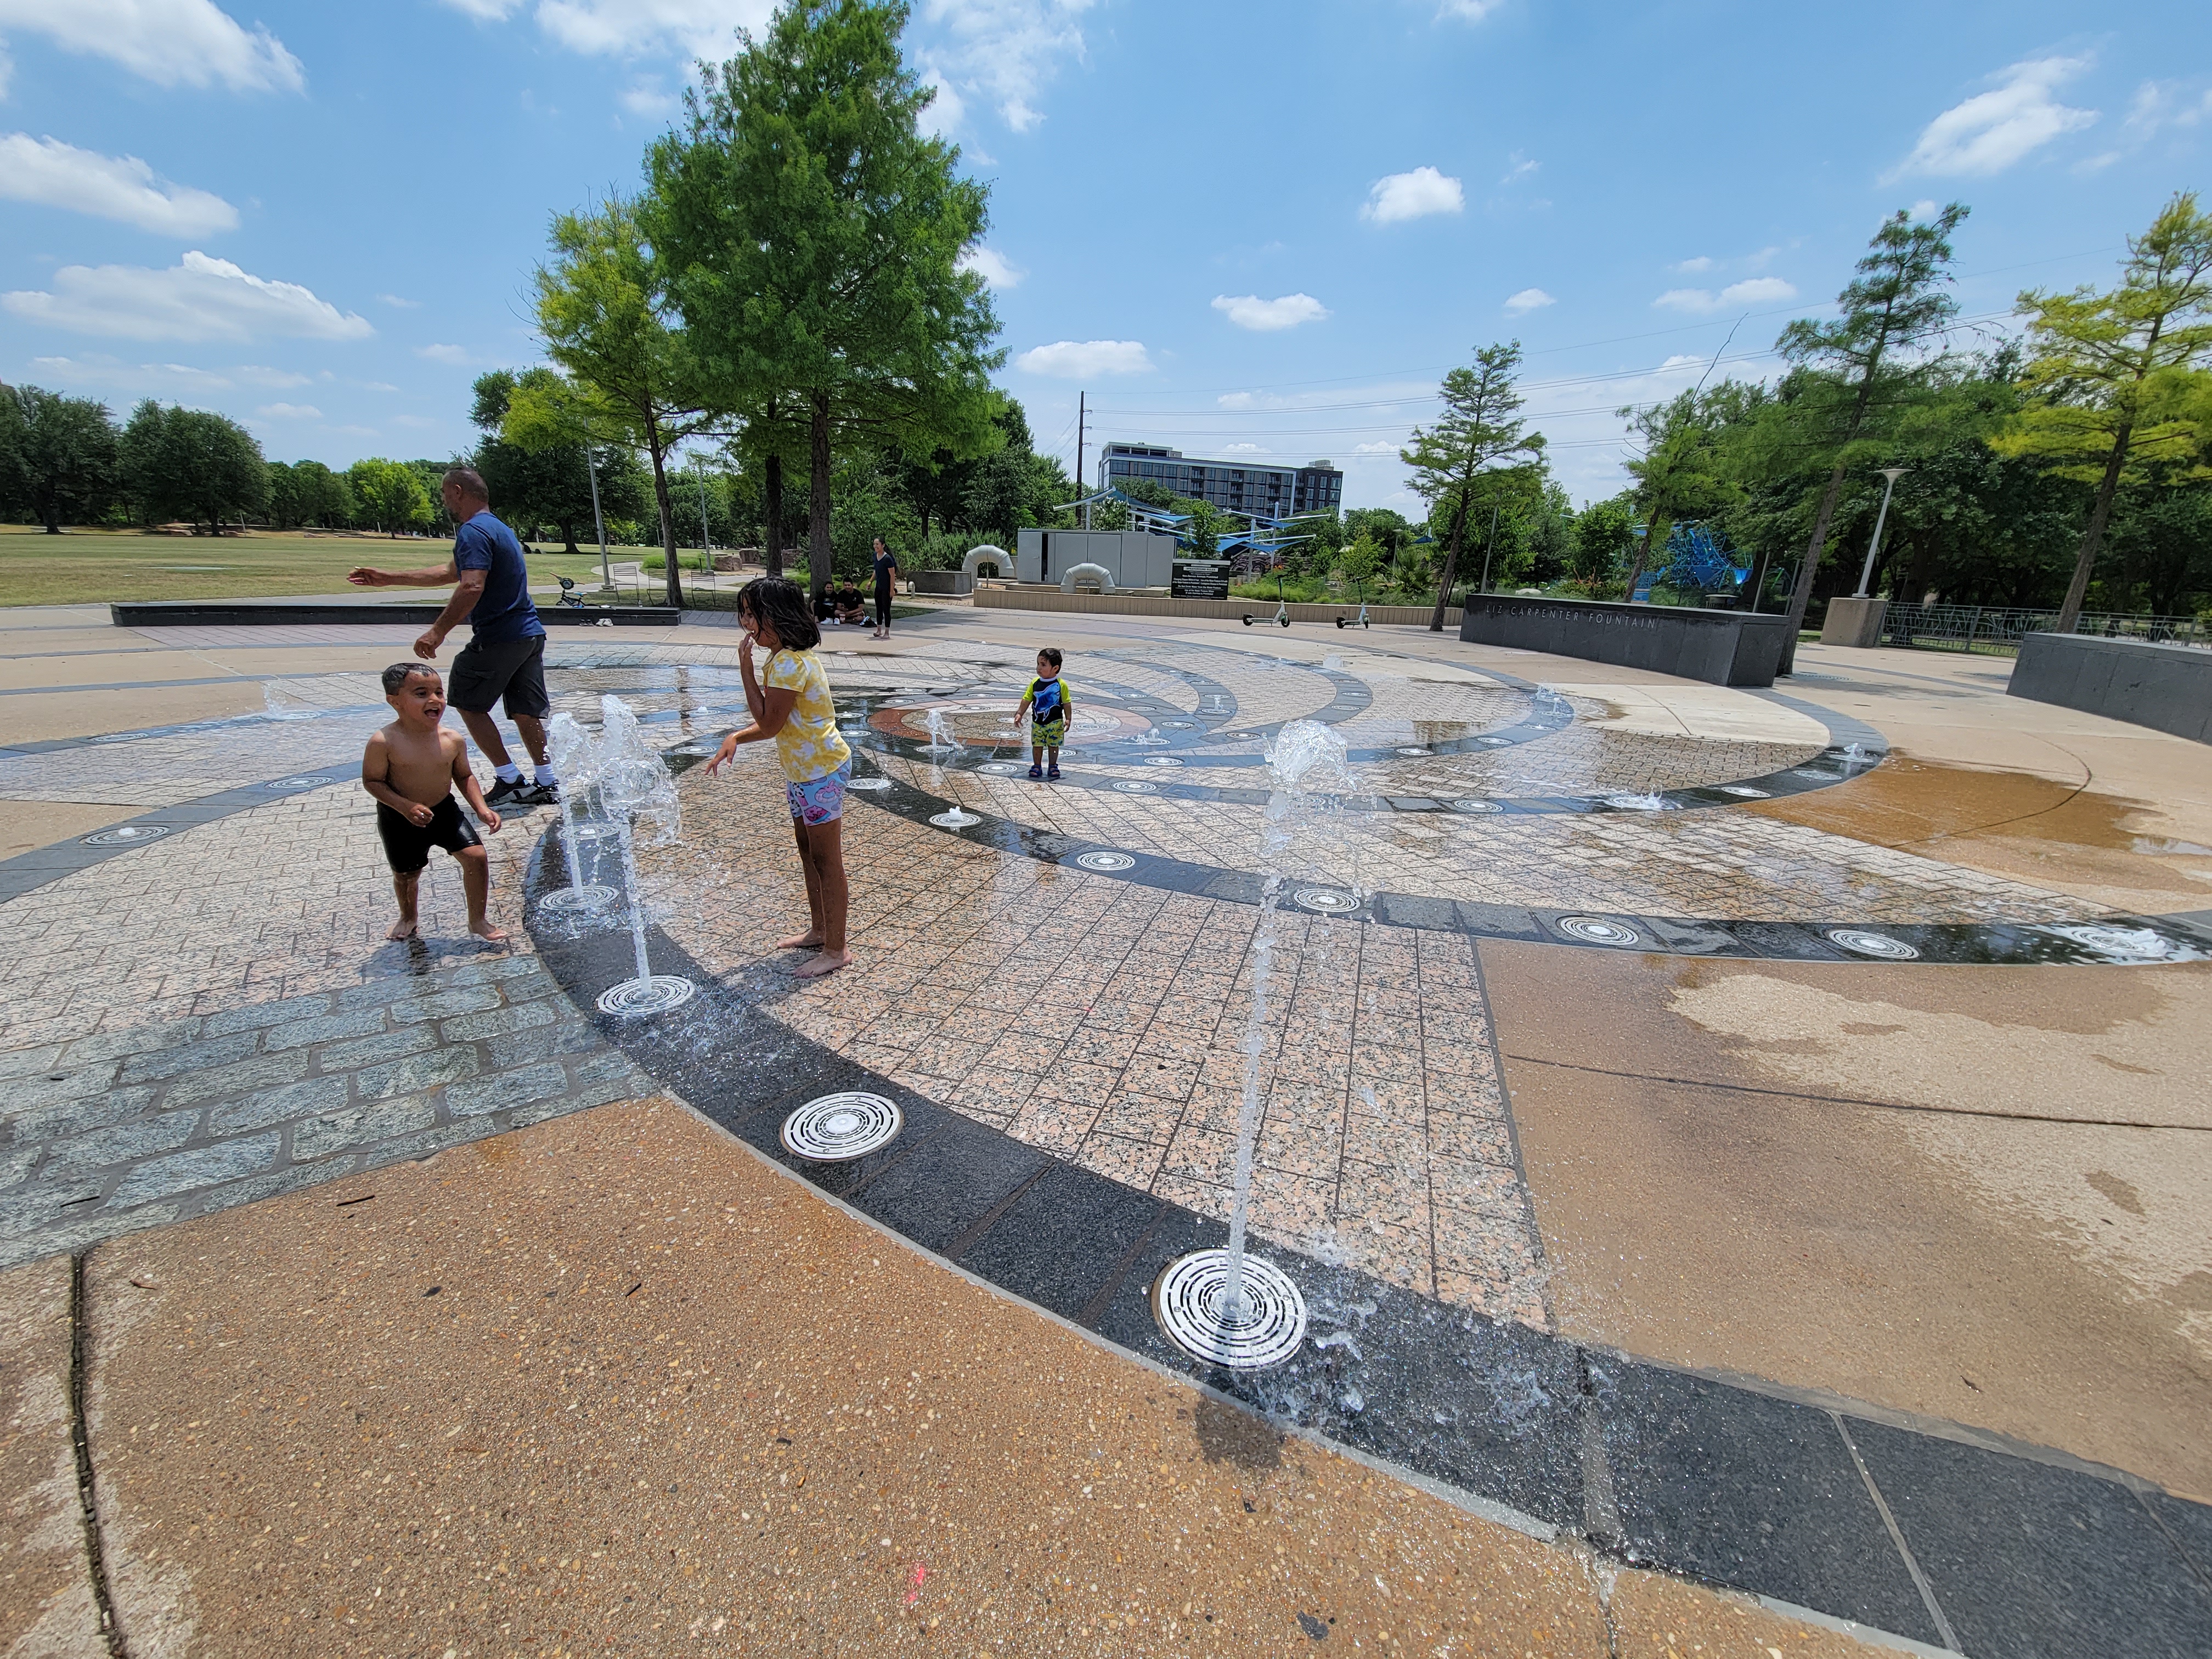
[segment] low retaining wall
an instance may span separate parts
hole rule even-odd
[[[339,604],[309,602],[173,601],[114,603],[110,605],[112,623],[119,627],[197,626],[404,625],[428,626],[442,614],[442,604]],[[684,612],[666,606],[611,605],[575,608],[547,604],[538,606],[539,619],[549,626],[589,626],[605,619],[617,626],[677,626]]]
[[[1517,648],[1621,665],[1727,686],[1770,687],[1774,680],[1789,631],[1785,617],[1661,606],[1484,595],[1468,600],[1458,634],[1462,641]]]
[[[1273,621],[1276,601],[1232,599],[1223,600],[1060,593],[1053,590],[977,587],[973,600],[977,608],[1235,619],[1249,615],[1255,617],[1255,625]],[[1350,603],[1290,604],[1287,610],[1292,623],[1332,625],[1340,616],[1350,623],[1356,619],[1360,607],[1356,600]],[[1370,605],[1370,620],[1376,624],[1425,625],[1434,614],[1431,607]],[[1462,612],[1455,605],[1445,611],[1446,627],[1457,628]]]
[[[2177,645],[2039,632],[2024,635],[2008,687],[2008,695],[2088,712],[2202,742],[2212,743],[2212,651]]]

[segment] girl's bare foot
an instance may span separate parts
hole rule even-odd
[[[819,947],[823,941],[818,930],[810,928],[805,933],[778,940],[776,945],[778,950],[787,950]]]
[[[850,951],[831,951],[824,950],[799,966],[793,971],[795,978],[806,979],[821,976],[836,971],[850,963]]]
[[[509,937],[506,931],[493,925],[487,919],[470,923],[470,932],[489,943],[504,944]]]
[[[403,940],[418,937],[418,925],[416,921],[411,918],[401,918],[389,929],[386,937],[390,940]]]

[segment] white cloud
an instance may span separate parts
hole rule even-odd
[[[1516,149],[1509,156],[1508,170],[1498,181],[1501,185],[1510,185],[1537,173],[1541,165],[1539,161],[1527,158],[1522,151]]]
[[[1422,166],[1407,173],[1388,175],[1371,185],[1369,200],[1361,209],[1361,216],[1380,223],[1391,223],[1437,214],[1456,213],[1464,210],[1464,192],[1460,179],[1444,175],[1432,166]]]
[[[1265,301],[1255,295],[1218,296],[1211,302],[1213,308],[1224,313],[1235,325],[1255,331],[1277,331],[1324,319],[1332,313],[1316,299],[1302,292]]]
[[[396,308],[410,309],[420,308],[422,302],[389,293],[380,293],[376,297],[380,302]]]
[[[1027,350],[1015,360],[1016,367],[1028,373],[1060,378],[1077,378],[1146,372],[1153,367],[1143,343],[1133,341],[1097,340],[1080,343],[1063,340]]]
[[[1939,205],[1933,198],[1924,198],[1913,203],[1909,211],[1911,217],[1917,220],[1930,220],[1939,210]]]
[[[362,389],[381,392],[397,392],[400,388],[391,383],[378,381],[367,381],[360,383]]]
[[[256,410],[257,415],[264,418],[287,420],[319,420],[323,418],[321,410],[312,405],[278,402],[261,406]]]
[[[2128,127],[2147,139],[2166,126],[2191,127],[2212,119],[2212,88],[2193,95],[2179,82],[2145,82],[2138,89],[2125,122]]]
[[[1674,270],[1687,274],[1698,274],[1712,270],[1717,262],[1709,256],[1698,256],[1680,262],[1671,268]]]
[[[1532,287],[1515,293],[1504,302],[1505,309],[1517,315],[1526,313],[1556,303],[1555,298],[1539,288]]]
[[[1967,99],[1937,116],[1923,131],[1911,155],[1885,176],[1885,181],[1913,173],[1947,176],[1986,176],[2002,172],[2055,138],[2090,126],[2099,118],[2096,112],[2067,106],[2055,100],[2056,89],[2088,67],[2088,59],[2053,57],[2021,62],[2001,72],[1996,88]]]
[[[737,29],[759,30],[773,14],[771,0],[540,0],[533,14],[540,27],[558,43],[578,53],[629,58],[659,51],[720,61],[735,52]],[[465,1],[462,9],[483,13],[483,0]]]
[[[1256,402],[1254,393],[1240,391],[1220,395],[1217,400],[1218,407],[1228,409],[1248,409],[1255,406]]]
[[[1395,456],[1401,447],[1399,443],[1386,441],[1374,441],[1354,446],[1352,453],[1363,456]]]
[[[430,361],[453,365],[467,365],[473,360],[465,347],[451,343],[434,343],[415,349],[415,355]]]
[[[0,307],[32,321],[79,332],[147,340],[247,340],[262,335],[328,339],[361,339],[375,332],[364,318],[339,311],[304,286],[254,276],[234,264],[196,251],[187,252],[179,265],[165,269],[116,265],[64,267],[54,273],[50,291],[17,291],[0,295]]]
[[[240,222],[236,210],[217,195],[161,180],[146,162],[133,156],[112,157],[74,147],[48,137],[40,140],[21,132],[0,136],[0,198],[66,209],[127,223],[157,234],[188,239],[237,228]]]
[[[1219,453],[1225,454],[1266,454],[1273,453],[1260,444],[1249,442],[1234,442],[1218,447]]]
[[[19,31],[44,36],[67,52],[105,58],[155,85],[205,87],[218,83],[237,91],[305,91],[302,65],[265,27],[257,24],[250,32],[210,0],[0,0],[0,34]]]
[[[959,257],[957,264],[961,270],[972,270],[981,276],[988,285],[995,289],[1007,289],[1017,286],[1027,273],[1015,267],[1000,252],[981,244],[969,247]]]
[[[1780,278],[1758,277],[1743,280],[1721,289],[1717,294],[1705,289],[1679,289],[1666,292],[1652,302],[1656,307],[1703,314],[1740,307],[1785,303],[1798,297],[1794,285]]]
[[[676,94],[664,87],[658,76],[642,76],[635,79],[618,96],[617,101],[631,114],[647,120],[665,118],[678,106],[680,100]]]
[[[40,378],[72,385],[109,386],[143,391],[155,387],[185,388],[199,391],[229,390],[243,385],[273,390],[291,389],[312,384],[313,376],[258,365],[241,365],[219,371],[172,362],[131,364],[105,354],[88,354],[81,357],[46,356],[32,359],[32,372]]]
[[[1439,19],[1455,18],[1472,23],[1479,23],[1502,8],[1504,0],[1442,0],[1438,13]]]
[[[1044,118],[1037,106],[1044,88],[1066,58],[1081,58],[1085,45],[1077,21],[1094,0],[927,0],[921,12],[924,21],[939,38],[923,46],[917,57],[926,79],[940,88],[939,131],[951,131],[965,108],[966,94],[978,95],[994,106],[1017,134],[1032,131]]]

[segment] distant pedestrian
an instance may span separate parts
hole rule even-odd
[[[488,916],[489,865],[484,847],[453,796],[456,785],[489,833],[501,829],[501,816],[489,805],[469,765],[465,738],[441,725],[447,701],[438,671],[422,662],[398,662],[383,670],[381,686],[398,718],[368,740],[362,763],[362,787],[378,802],[377,822],[392,875],[400,915],[386,937],[394,940],[412,939],[419,934],[417,904],[419,878],[433,847],[443,847],[460,865],[471,933],[493,944],[507,937]]]
[[[546,746],[544,722],[551,711],[544,674],[544,629],[529,592],[526,562],[520,544],[509,527],[490,513],[488,486],[474,469],[455,466],[443,477],[441,498],[457,528],[453,557],[441,566],[397,573],[362,566],[349,572],[348,581],[363,586],[455,585],[441,614],[413,645],[416,657],[433,661],[450,632],[465,620],[472,633],[454,662],[450,702],[494,768],[497,777],[486,799],[494,806],[532,807],[557,802],[557,785]],[[525,782],[489,711],[501,702],[536,765],[533,781]]]
[[[1030,682],[1015,716],[1018,724],[1025,712],[1030,720],[1033,763],[1028,775],[1030,779],[1060,780],[1059,756],[1073,713],[1069,690],[1060,674],[1064,654],[1057,648],[1049,647],[1041,649],[1036,659],[1037,677]]]
[[[740,744],[773,738],[786,782],[786,799],[805,882],[811,926],[804,933],[778,940],[778,948],[816,951],[793,970],[798,978],[811,978],[836,971],[851,961],[847,942],[848,888],[842,848],[842,817],[850,773],[850,750],[839,732],[826,672],[814,651],[821,635],[803,590],[788,580],[762,576],[739,591],[737,608],[745,635],[740,647],[741,676],[752,724],[726,737],[707,769],[711,776],[731,760]],[[757,678],[753,661],[756,646],[766,647],[769,660]]]
[[[894,556],[888,550],[884,539],[879,536],[872,539],[876,623],[872,637],[879,639],[889,638],[892,598],[898,570]]]

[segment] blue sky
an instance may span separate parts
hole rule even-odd
[[[1555,0],[1297,0],[1237,7],[1118,0],[919,0],[909,55],[941,90],[935,117],[993,189],[993,228],[977,257],[994,282],[1010,359],[1000,380],[1028,408],[1039,447],[1073,459],[1077,392],[1095,409],[1088,439],[1148,439],[1202,453],[1344,465],[1349,504],[1412,506],[1395,453],[1447,368],[1492,339],[1524,341],[1530,406],[1575,496],[1607,495],[1621,482],[1620,405],[1672,393],[1707,371],[1771,374],[1767,349],[1789,316],[1821,313],[1884,212],[1957,198],[1973,209],[1959,240],[1961,310],[2002,329],[2018,289],[2109,280],[2123,244],[2175,189],[2212,184],[2212,14],[2197,0],[2148,0],[2113,29],[2081,33],[2078,8],[2040,3],[1861,4],[1846,11],[1765,3],[1574,4]],[[100,396],[120,413],[143,395],[220,410],[248,423],[273,459],[448,454],[468,445],[468,382],[483,368],[533,361],[526,284],[551,213],[636,182],[643,144],[667,122],[691,61],[767,13],[756,0],[0,0],[0,377]]]

